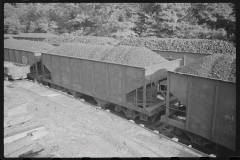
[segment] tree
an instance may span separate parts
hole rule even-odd
[[[14,14],[15,10],[15,7],[8,3],[5,3],[4,6],[4,19],[10,17]]]
[[[195,17],[198,25],[206,24],[213,33],[211,34],[221,34],[226,36],[219,36],[226,39],[232,39],[232,36],[235,35],[235,20],[236,22],[235,15],[235,6],[234,4],[226,3],[194,3],[192,5],[190,13],[191,17]]]
[[[4,25],[8,26],[7,29],[7,31],[5,32],[12,34],[16,34],[20,33],[22,29],[22,25],[20,24],[19,20],[16,15],[11,15],[13,16],[4,19]]]

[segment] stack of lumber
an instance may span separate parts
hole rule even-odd
[[[21,64],[10,62],[4,62],[4,74],[9,76],[9,77],[13,79],[26,78],[28,73],[30,73],[30,66],[28,65]]]
[[[5,109],[4,122],[4,157],[25,157],[33,154],[36,153],[36,154],[44,150],[44,149],[43,145],[39,142],[39,139],[46,135],[48,133],[45,129],[43,121],[39,121],[33,120],[33,115],[27,115],[26,107],[28,104],[27,102],[26,104],[18,106],[13,108],[7,109],[3,108]]]

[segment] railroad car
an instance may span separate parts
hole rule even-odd
[[[115,104],[115,110],[119,112],[123,110],[127,117],[134,119],[138,117],[142,120],[147,121],[152,119],[160,110],[164,110],[164,102],[157,98],[158,81],[165,78],[167,74],[166,70],[173,70],[180,66],[180,59],[156,65],[145,67],[140,67],[97,60],[74,57],[66,55],[61,55],[46,53],[42,53],[42,62],[50,76],[47,78],[42,79],[54,87],[62,88],[71,92],[75,97],[84,94],[94,97],[94,98],[101,107],[109,103]]]
[[[168,132],[173,132],[180,135],[184,133],[193,142],[199,145],[204,146],[212,142],[214,142],[235,151],[236,131],[236,84],[230,82],[174,72],[173,70],[182,65],[185,65],[197,59],[210,54],[187,53],[158,51],[161,56],[173,61],[156,65],[145,67],[141,67],[90,59],[87,59],[66,55],[51,54],[45,51],[30,51],[4,48],[4,60],[18,63],[29,64],[31,68],[32,77],[42,81],[42,82],[50,85],[55,88],[63,89],[70,92],[76,97],[78,97],[84,94],[91,96],[98,102],[99,106],[103,107],[110,103],[115,104],[115,111],[119,112],[123,111],[127,117],[134,119],[138,117],[140,120],[152,122],[158,113],[166,111],[159,122],[165,124],[160,127]],[[96,52],[101,52],[97,49]]]
[[[207,144],[211,143],[211,141],[226,147],[232,150],[235,150],[236,134],[236,83],[232,82],[208,78],[201,77],[193,75],[180,73],[172,71],[168,71],[167,81],[166,106],[166,114],[161,116],[161,121],[168,125],[169,132],[175,129],[176,133],[180,135],[184,133],[191,139],[191,141],[199,145],[204,146]],[[178,101],[170,103],[171,99],[174,99]]]
[[[19,49],[9,47],[7,46],[8,45],[4,46],[4,61],[14,62],[17,63],[21,64],[30,65],[30,72],[28,75],[29,78],[39,81],[43,77],[42,68],[42,58],[41,53],[48,52],[43,50],[37,49],[32,49],[30,45],[26,48],[29,48],[29,50]],[[24,45],[20,42],[18,42],[19,44],[17,45]],[[48,43],[47,45],[49,45],[51,47]],[[54,48],[53,45],[52,47]],[[14,41],[16,41],[15,39]],[[37,43],[36,41],[35,43]],[[41,45],[40,43],[39,45]]]

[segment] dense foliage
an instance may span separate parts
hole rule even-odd
[[[171,38],[198,39],[218,39],[230,41],[235,41],[235,5],[230,3],[16,3],[12,4],[4,3],[4,28],[7,33],[48,33],[85,36],[101,36],[122,38],[131,37],[148,37]]]

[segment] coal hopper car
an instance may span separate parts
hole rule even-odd
[[[55,47],[51,45],[43,42],[36,42],[25,40],[20,40],[10,39],[6,39],[8,40],[4,40],[4,61],[14,62],[16,63],[23,64],[27,64],[31,66],[30,68],[30,72],[28,75],[29,78],[37,80],[41,80],[42,76],[42,65],[41,61],[42,59],[41,54],[50,50],[54,48]]]
[[[161,115],[161,122],[167,124],[170,131],[172,130],[181,136],[184,132],[189,137],[191,141],[199,145],[204,146],[213,142],[214,142],[232,150],[236,150],[235,146],[236,138],[236,85],[235,78],[236,78],[234,66],[236,64],[231,56],[225,55],[215,55],[213,56],[209,56],[198,60],[188,66],[181,67],[175,71],[169,71],[167,78],[166,111],[165,115]],[[171,102],[172,97],[178,101]]]
[[[73,43],[71,44],[64,44],[47,53],[42,53],[42,61],[45,69],[44,72],[47,76],[42,80],[53,87],[65,89],[72,93],[75,97],[84,94],[94,97],[100,106],[103,107],[107,104],[115,104],[115,110],[119,112],[123,111],[127,117],[134,119],[138,116],[141,120],[148,121],[161,110],[165,110],[164,106],[165,102],[157,98],[158,86],[158,81],[167,77],[167,70],[173,70],[180,66],[180,60],[169,61],[160,56],[148,49],[140,47],[122,46],[118,46],[114,47],[110,46],[93,45],[79,44]]]

